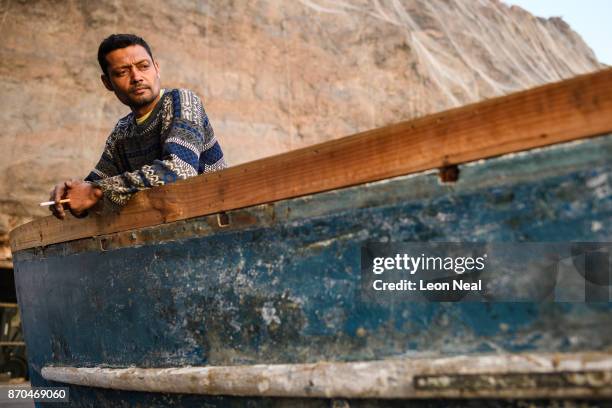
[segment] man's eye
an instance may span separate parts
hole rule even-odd
[[[120,71],[116,71],[116,75],[119,76],[123,76],[128,72],[124,70]]]

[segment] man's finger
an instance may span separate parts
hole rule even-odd
[[[59,212],[61,208],[60,200],[63,193],[62,188],[59,186],[57,186],[54,194],[53,201],[55,201],[55,205],[54,206],[57,212],[58,211]]]
[[[53,199],[56,203],[54,206],[57,213],[58,218],[63,219],[65,216],[64,208],[60,201],[65,193],[65,186],[59,185],[57,185],[55,190],[55,194]]]
[[[51,205],[53,206],[49,206],[49,208],[54,216],[59,219],[63,219],[64,218],[63,209],[62,212],[58,211],[56,205]]]
[[[59,208],[60,209],[56,209],[56,216],[61,219],[63,219],[65,217],[65,213],[63,208],[60,203]]]
[[[55,186],[51,191],[50,189],[49,197],[49,201],[55,201]],[[55,205],[50,205],[48,208],[51,212],[55,214]]]
[[[62,214],[55,210],[52,211],[52,212],[55,217],[59,219],[64,219],[64,214]]]
[[[55,185],[51,191],[50,190],[49,200],[52,201],[56,201],[57,190],[59,186],[60,185]]]

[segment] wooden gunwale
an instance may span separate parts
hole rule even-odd
[[[612,132],[612,68],[590,74],[465,106],[425,117],[361,133],[229,168],[219,172],[207,174],[141,192],[116,216],[93,216],[83,219],[68,218],[62,221],[49,216],[18,227],[10,233],[12,252],[68,241],[157,225],[365,183],[408,174],[599,135]]]

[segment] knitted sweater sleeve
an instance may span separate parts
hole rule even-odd
[[[115,176],[121,173],[121,170],[118,166],[118,161],[114,152],[114,142],[125,133],[127,126],[127,117],[120,120],[115,127],[107,139],[102,155],[95,167],[83,180],[96,184],[100,180]]]
[[[104,208],[107,204],[116,209],[124,206],[134,194],[141,190],[162,185],[203,173],[222,169],[226,167],[222,151],[217,141],[200,99],[191,90],[172,90],[172,103],[164,108],[162,123],[162,157],[134,171],[118,172],[117,166],[109,164],[114,159],[112,146],[108,146],[96,168],[86,179],[100,187],[104,195]]]

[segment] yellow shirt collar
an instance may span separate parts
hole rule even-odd
[[[153,112],[154,108],[153,109],[144,115],[135,119],[137,124],[139,125],[145,122],[152,112]],[[161,89],[160,92],[160,100],[164,93],[164,89]],[[159,104],[159,101],[158,102]]]

